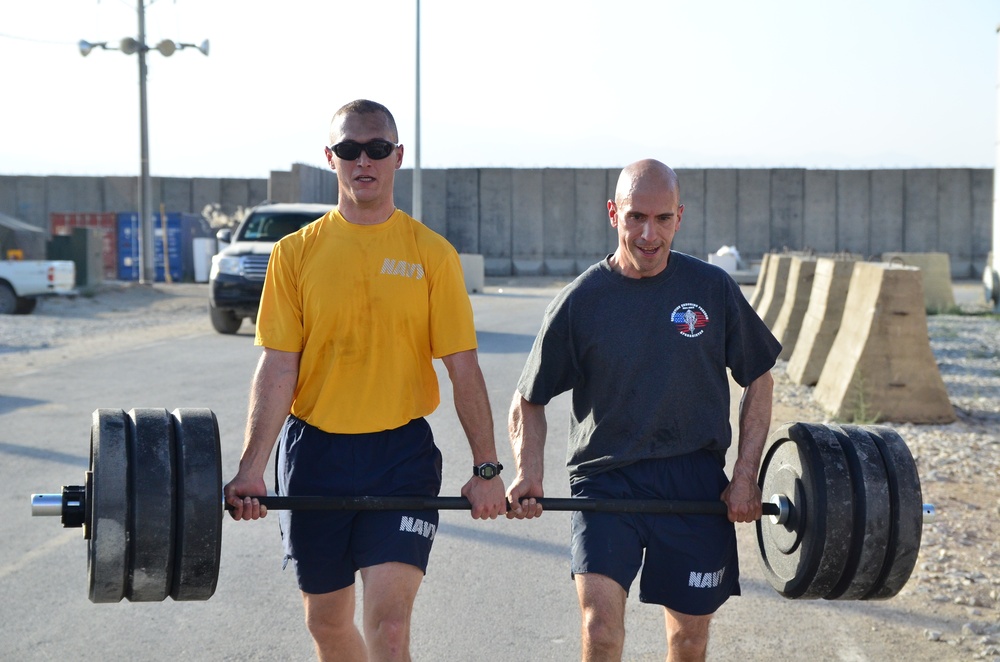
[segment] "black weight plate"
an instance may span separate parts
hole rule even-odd
[[[169,413],[164,409],[137,409],[129,411],[131,424],[128,436],[130,459],[130,552],[129,575],[126,597],[131,602],[163,601],[169,594],[172,579],[175,536],[174,512],[175,504],[175,472],[173,428]]]
[[[757,536],[762,565],[768,582],[783,596],[790,598],[816,599],[827,595],[841,578],[850,548],[853,529],[853,500],[849,470],[839,442],[834,434],[824,426],[804,423],[788,423],[772,434],[765,445],[759,482],[764,500],[769,501],[776,495],[785,495],[792,504],[789,522],[778,524],[767,515],[757,522]]]
[[[885,466],[878,448],[867,432],[857,426],[847,425],[840,426],[830,425],[829,427],[839,439],[851,474],[854,503],[854,529],[852,537],[852,545],[842,578],[825,598],[851,600],[861,599],[873,588],[883,568],[889,536],[890,506],[889,489]]]
[[[916,564],[922,534],[923,512],[923,500],[916,465],[905,442],[897,432],[888,426],[862,426],[879,448],[886,468],[889,487],[891,512],[889,538],[885,564],[878,580],[865,599],[887,599],[896,595],[904,586]]]
[[[121,601],[125,594],[128,563],[128,525],[129,513],[127,432],[129,423],[124,411],[117,409],[98,409],[93,412],[91,435],[90,460],[88,483],[90,490],[88,497],[88,571],[89,599],[95,603],[113,603]]]
[[[207,600],[214,594],[218,580],[221,553],[223,508],[221,454],[217,420],[211,409],[176,409],[173,413],[178,472],[177,489],[177,535],[173,582],[170,594],[174,600]]]

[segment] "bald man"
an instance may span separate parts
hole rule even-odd
[[[729,518],[712,515],[655,515],[576,512],[572,522],[572,570],[582,615],[582,659],[621,660],[625,636],[624,615],[628,591],[641,566],[640,601],[664,606],[669,661],[705,659],[711,616],[731,596],[741,593],[734,522],[750,522],[761,516],[761,494],[755,480],[770,421],[773,381],[770,373],[781,348],[725,270],[671,249],[684,212],[676,173],[659,161],[643,160],[630,165],[621,172],[614,200],[607,203],[609,219],[619,238],[615,252],[583,273],[550,303],[514,394],[508,421],[517,473],[506,495],[512,506],[508,518],[528,519],[540,516],[547,403],[560,392],[573,392],[567,461],[573,497],[607,499],[724,500]],[[740,407],[738,456],[729,480],[724,471],[726,451],[732,441],[728,371],[744,389]]]

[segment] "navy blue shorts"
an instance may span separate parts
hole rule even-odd
[[[290,496],[438,496],[442,478],[442,459],[428,424],[422,417],[394,430],[363,434],[333,434],[322,431],[290,415],[280,433],[276,469],[278,495]],[[425,572],[438,521],[437,510],[408,511],[281,511],[279,516],[286,559],[293,559],[300,589],[306,593],[319,594],[335,591],[354,584],[356,570],[388,562],[401,562],[416,566]]]
[[[611,577],[627,591],[642,566],[639,601],[661,605],[684,614],[703,615],[714,613],[730,596],[740,594],[735,526],[724,516],[715,515],[631,514],[575,512],[572,518],[572,574],[595,573]],[[643,461],[610,471],[574,479],[570,486],[574,497],[604,499],[718,500],[729,482],[717,455],[707,450],[677,457]]]

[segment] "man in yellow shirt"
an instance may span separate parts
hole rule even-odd
[[[504,487],[499,475],[490,405],[478,358],[473,318],[457,252],[445,239],[394,207],[393,180],[404,154],[389,110],[373,101],[359,100],[345,105],[334,115],[326,158],[338,176],[339,208],[277,243],[270,261],[257,321],[256,344],[264,347],[251,386],[245,445],[237,474],[224,490],[234,519],[257,519],[267,512],[253,496],[267,493],[263,474],[276,440],[279,493],[291,496],[310,495],[437,496],[441,483],[441,457],[425,418],[440,402],[432,358],[442,358],[452,382],[456,410],[471,445],[474,474],[462,489],[476,519],[495,518],[505,511]],[[408,660],[410,615],[426,566],[438,519],[437,511],[376,512],[285,511],[280,514],[286,557],[294,561],[307,621],[320,660]],[[362,573],[364,637],[354,625],[355,572]]]

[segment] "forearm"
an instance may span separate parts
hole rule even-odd
[[[240,471],[263,475],[269,458],[282,426],[290,411],[298,376],[298,363],[299,355],[265,349],[258,364],[251,386],[244,446],[240,462]]]
[[[492,415],[485,383],[475,349],[443,357],[453,388],[456,411],[470,444],[474,464],[478,465],[487,462],[497,463]],[[494,519],[505,512],[504,481],[498,476],[488,479],[478,476],[471,476],[460,493],[471,502],[471,516],[475,519]]]
[[[474,464],[481,464],[485,462],[497,462],[498,458],[496,449],[491,408],[485,383],[475,349],[448,356],[443,358],[453,385],[454,404],[458,417],[469,442]]]
[[[754,381],[745,389],[741,400],[739,414],[739,429],[738,456],[733,469],[733,477],[741,476],[756,483],[763,448],[769,431],[772,407],[773,379],[769,371]]]
[[[519,476],[541,485],[544,473],[544,448],[547,432],[547,424],[544,406],[533,404],[524,399],[519,393],[515,393],[509,414],[508,427],[513,456],[515,461],[515,468]]]

